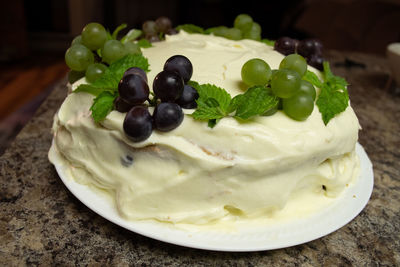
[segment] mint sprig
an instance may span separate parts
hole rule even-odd
[[[246,120],[254,116],[263,114],[270,109],[278,105],[279,99],[274,95],[273,95],[272,91],[268,88],[264,86],[255,86],[248,89],[244,94],[238,95],[233,98],[232,103],[235,107],[232,109],[236,109],[234,117],[241,120]]]
[[[147,39],[140,39],[137,43],[139,47],[143,48],[147,48],[152,47],[151,41],[150,43]]]
[[[181,24],[183,25],[178,25],[176,28],[177,31],[183,30],[188,33],[197,33],[204,34],[205,30],[201,27],[193,24]]]
[[[315,73],[308,70],[307,71],[305,75],[304,75],[302,79],[307,81],[314,85],[315,86],[321,89],[323,82],[321,82],[317,75]]]
[[[191,24],[181,24],[183,25],[178,25],[176,28],[177,31],[183,30],[188,33],[191,34],[201,34],[208,35],[212,34],[223,37],[228,39],[232,39],[230,37],[225,35],[226,34],[216,34],[216,32],[221,32],[221,30],[225,31],[230,29],[232,29],[225,26],[218,26],[205,29],[197,25]],[[260,40],[254,39],[253,40],[261,42],[269,46],[274,46],[275,42],[274,40],[270,40],[270,39],[265,38]],[[240,38],[243,39],[248,39],[246,38]]]
[[[94,99],[93,104],[90,109],[92,112],[92,116],[95,122],[99,122],[103,120],[113,109],[114,105],[114,101],[116,97],[116,94],[109,91],[103,91]]]
[[[91,84],[81,84],[73,91],[74,93],[85,92],[96,96],[90,109],[92,112],[92,116],[95,122],[101,122],[113,109],[115,99],[118,95],[118,85],[125,71],[129,68],[134,67],[138,67],[147,72],[149,71],[149,67],[148,60],[140,54],[130,54],[112,63],[101,77]]]
[[[77,89],[73,92],[86,92],[98,96],[102,91],[107,90],[112,91],[118,89],[118,84],[122,77],[124,72],[129,68],[134,67],[138,67],[142,69],[147,72],[149,71],[149,66],[148,61],[143,55],[137,54],[129,54],[118,60],[112,63],[101,77],[91,84],[85,84],[79,85]]]
[[[347,87],[348,84],[346,80],[338,76],[336,76],[332,73],[328,62],[325,61],[323,64],[323,72],[324,82],[320,81],[320,80],[313,72],[307,71],[306,75],[302,78],[308,81],[317,87],[321,89],[320,93],[316,102],[323,119],[324,124],[327,125],[331,119],[342,112],[348,107],[349,101],[349,97]]]
[[[201,120],[218,120],[228,115],[228,109],[231,102],[231,96],[225,90],[221,88],[211,84],[207,84],[199,85],[198,83],[190,82],[189,84],[195,88],[199,94],[199,98],[196,100],[197,104],[197,109],[192,115],[194,119]]]
[[[127,24],[123,23],[124,24],[119,25],[113,32],[111,36],[113,40],[114,39],[117,39],[119,32],[127,27]]]
[[[87,84],[80,84],[73,92],[73,93],[77,93],[82,92],[88,93],[93,95],[96,96],[100,95],[103,91],[107,90],[107,89],[99,87],[94,87],[93,85]]]
[[[224,89],[212,84],[203,84],[201,85],[196,82],[190,81],[189,85],[193,86],[199,93],[199,98],[196,100],[197,104],[197,109],[190,115],[195,119],[208,121],[208,127],[213,128],[219,121],[219,120],[225,117],[233,117],[241,121],[247,120],[257,115],[261,115],[278,104],[278,98],[272,94],[268,88],[264,86],[255,86],[249,89],[243,94],[239,94],[232,99],[229,93]]]
[[[141,36],[143,32],[141,30],[137,29],[131,29],[126,35],[122,37],[120,41],[124,44],[128,42],[133,41],[140,37]]]

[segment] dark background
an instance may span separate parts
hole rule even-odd
[[[195,1],[179,0],[84,0],[41,0],[37,1],[25,0],[15,0],[13,1],[2,1],[0,15],[2,39],[0,49],[0,60],[4,62],[17,59],[38,51],[63,53],[68,46],[71,38],[79,33],[84,25],[89,22],[96,21],[102,23],[111,30],[121,23],[127,23],[129,28],[139,28],[145,20],[154,19],[162,15],[170,17],[175,25],[186,23],[192,23],[206,28],[219,25],[231,26],[235,17],[241,13],[249,13],[263,28],[263,37],[273,39],[286,35],[299,38],[312,37],[317,37],[322,40],[326,48],[345,50],[355,50],[363,52],[384,54],[387,44],[391,42],[400,41],[400,0],[306,0],[258,1],[199,0]]]
[[[170,17],[174,25],[192,23],[206,28],[219,25],[232,26],[234,18],[240,13],[249,13],[262,27],[264,38],[275,39],[281,36],[288,36],[300,39],[311,37],[317,37],[323,42],[325,49],[355,51],[385,56],[386,46],[392,42],[400,42],[400,0],[305,0],[257,1],[199,0],[195,1],[175,0],[42,0],[15,0],[0,2],[0,153],[5,145],[32,115],[38,106],[51,91],[55,83],[66,76],[68,69],[64,62],[64,54],[74,36],[78,35],[86,24],[93,21],[102,23],[107,28],[112,30],[121,23],[127,23],[129,28],[140,28],[144,20],[153,20],[162,15]]]

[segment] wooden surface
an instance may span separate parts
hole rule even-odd
[[[66,75],[68,69],[62,57],[47,57],[38,57],[30,58],[24,61],[11,64],[4,64],[0,65],[0,121],[18,109],[48,88],[51,85]]]
[[[33,119],[22,131],[0,160],[0,265],[84,265],[97,266],[114,265],[125,266],[132,265],[155,266],[299,266],[400,266],[400,260],[400,156],[399,152],[400,142],[400,96],[394,88],[388,85],[389,70],[385,59],[364,54],[331,52],[329,55],[334,73],[344,76],[350,84],[349,91],[352,105],[360,121],[362,128],[359,140],[367,152],[373,164],[375,185],[371,198],[365,209],[351,222],[333,233],[305,244],[283,249],[250,253],[225,253],[192,249],[177,246],[150,239],[124,229],[104,219],[89,209],[74,197],[63,184],[47,158],[47,154],[52,140],[50,129],[53,117],[68,92],[63,81],[55,89],[39,110]],[[346,58],[360,64],[345,64]]]

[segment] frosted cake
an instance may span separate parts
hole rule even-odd
[[[191,116],[193,109],[183,109],[184,117],[180,125],[169,132],[153,130],[150,136],[143,141],[135,142],[125,134],[123,127],[125,113],[113,110],[99,123],[94,121],[90,110],[95,96],[84,92],[72,93],[79,85],[89,83],[83,78],[69,85],[70,91],[54,118],[53,130],[54,136],[52,148],[49,154],[50,161],[54,161],[54,153],[58,153],[73,179],[78,183],[102,190],[111,196],[120,215],[129,220],[155,220],[164,222],[192,224],[196,225],[246,219],[274,218],[288,203],[302,205],[302,198],[310,196],[333,199],[339,196],[358,176],[359,162],[354,149],[358,138],[359,124],[353,109],[349,106],[325,125],[319,109],[315,106],[308,118],[302,121],[294,120],[280,110],[271,116],[256,116],[245,122],[229,117],[222,118],[213,128]],[[147,58],[151,69],[147,74],[149,89],[157,74],[161,72],[167,59],[175,55],[183,55],[193,63],[193,74],[191,79],[201,84],[213,84],[226,90],[233,97],[244,92],[246,88],[241,79],[241,67],[252,58],[262,59],[273,69],[278,69],[284,56],[262,42],[251,40],[231,40],[213,35],[191,34],[181,31],[175,35],[167,35],[165,41],[153,43],[152,47],[142,49],[143,56]],[[321,72],[309,66],[309,70],[321,78]],[[151,106],[149,112],[154,113]]]

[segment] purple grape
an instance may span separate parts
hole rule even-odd
[[[145,71],[140,68],[136,67],[132,67],[128,69],[124,72],[123,77],[124,77],[130,74],[135,74],[140,76],[144,79],[147,84],[148,81],[147,76]]]
[[[298,42],[297,40],[287,37],[282,37],[277,40],[276,41],[274,47],[275,50],[283,54],[283,55],[287,55],[295,53]]]
[[[140,104],[147,100],[149,95],[149,88],[147,84],[144,79],[140,76],[135,74],[131,74],[123,77],[119,83],[118,88],[119,94],[122,99],[126,102],[130,104],[135,105]]]
[[[191,109],[196,108],[197,106],[196,99],[200,98],[199,97],[199,95],[196,89],[191,86],[185,84],[182,95],[177,99],[176,103],[180,105],[182,108]]]
[[[164,66],[164,70],[174,71],[178,73],[183,79],[186,84],[189,81],[191,77],[193,72],[193,68],[192,64],[188,58],[182,55],[177,55],[170,57],[166,62]]]
[[[318,39],[313,38],[315,39],[313,39],[314,45],[314,46],[316,49],[317,52],[318,50],[318,54],[322,54],[323,46],[322,42]]]
[[[314,55],[322,55],[322,44],[319,40],[315,39],[305,39],[301,41],[300,40],[299,44],[297,48],[297,52],[304,57],[309,58],[310,58]]]
[[[170,131],[176,128],[180,125],[183,120],[184,116],[182,109],[178,104],[174,103],[161,103],[156,106],[156,107],[153,114],[153,118],[155,127],[157,130],[165,132]]]
[[[125,133],[128,138],[134,142],[138,142],[142,141],[146,139],[151,135],[153,127],[153,123],[151,115],[148,110],[146,106],[135,106],[129,110],[125,117],[123,124],[123,128]]]
[[[173,71],[165,70],[158,74],[155,78],[153,82],[153,91],[156,97],[160,99],[163,102],[173,102],[179,98],[182,94],[184,86],[183,78],[177,73]]]
[[[165,33],[172,27],[172,23],[170,19],[164,16],[160,16],[162,17],[157,18],[157,20],[155,21],[157,28],[160,32]]]
[[[307,59],[307,63],[312,66],[322,71],[323,69],[323,64],[324,58],[320,55],[316,54],[318,55],[312,55],[311,58]]]
[[[118,111],[122,113],[128,112],[132,107],[133,105],[128,103],[122,99],[122,98],[118,96],[115,100],[114,102],[115,108]]]

